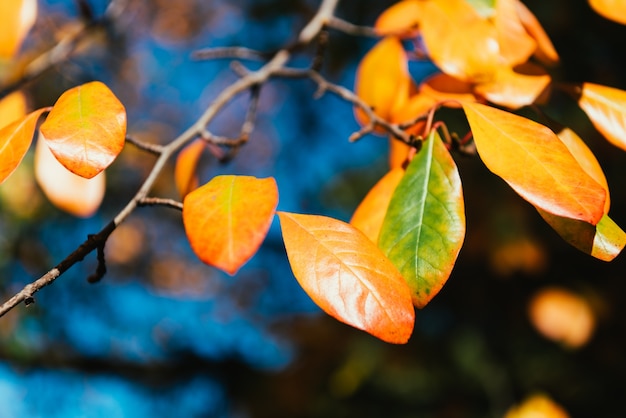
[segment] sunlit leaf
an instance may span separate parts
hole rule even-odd
[[[91,178],[109,166],[123,149],[126,133],[126,111],[122,104],[106,85],[97,81],[84,84],[68,90],[62,94],[53,107],[45,122],[41,125],[40,130],[52,152],[62,165],[72,172],[82,177]]]
[[[606,193],[603,187],[590,177],[582,168],[556,134],[546,127],[528,119],[517,115],[477,103],[464,103],[463,105],[479,155],[487,167],[495,174],[502,178],[522,197],[535,206],[555,215],[585,221],[595,225],[603,217]]]
[[[582,346],[589,340],[595,328],[595,315],[588,301],[583,297],[563,288],[551,287],[542,289],[534,295],[529,304],[529,314],[531,322],[543,336],[551,340],[562,343],[568,347],[575,348]]]
[[[537,42],[537,48],[535,51],[535,56],[540,60],[546,64],[554,64],[559,61],[559,57],[549,37],[535,16],[521,1],[517,0],[516,2],[516,9],[522,24],[528,33]]]
[[[476,93],[493,103],[512,109],[517,109],[534,103],[549,85],[551,78],[545,71],[541,70],[534,74],[526,74],[513,70],[508,67],[501,67],[496,73],[494,79],[488,82],[477,85],[475,89]]]
[[[421,83],[419,89],[420,94],[427,96],[447,107],[459,107],[459,101],[473,101],[477,100],[473,93],[473,85],[443,73],[439,73],[428,78]]]
[[[377,33],[381,35],[400,35],[407,38],[411,38],[417,36],[419,23],[422,16],[422,7],[423,2],[420,0],[404,0],[396,3],[385,10],[377,19],[374,26]]]
[[[35,22],[37,14],[37,0],[4,0],[0,2],[0,15],[2,18],[2,30],[0,30],[0,59],[8,59],[14,56],[19,49],[31,28]]]
[[[371,240],[377,244],[380,230],[390,201],[394,191],[404,174],[404,169],[399,167],[391,170],[376,183],[361,202],[355,211],[350,221],[350,224],[361,230]]]
[[[37,125],[37,121],[43,112],[49,110],[48,108],[42,108],[32,112],[22,119],[15,121],[0,129],[0,184],[10,176],[19,165],[29,148]]]
[[[579,105],[587,115],[598,131],[602,133],[607,140],[614,145],[626,151],[626,91],[596,84],[590,83],[583,83],[579,100]]]
[[[408,99],[411,83],[405,51],[400,41],[394,37],[387,37],[378,42],[364,57],[359,65],[356,76],[355,93],[366,103],[371,106],[378,115],[385,119],[389,119],[391,111],[396,107],[401,107]],[[366,115],[360,108],[355,108],[356,118],[361,124],[366,125],[369,121]]]
[[[420,308],[424,307],[441,289],[449,277],[463,242],[465,234],[465,224],[464,203],[460,178],[455,164],[447,149],[437,134],[433,131],[409,165],[403,178],[396,188],[388,208],[379,236],[379,246],[400,271],[410,287],[414,305]]]
[[[203,186],[187,194],[183,202],[183,223],[191,247],[200,260],[233,275],[254,255],[264,240],[273,219],[278,201],[278,190],[274,178],[261,179],[249,176],[224,175],[215,177]]]
[[[0,129],[17,120],[26,116],[27,110],[27,106],[26,99],[22,91],[16,91],[0,99]]]
[[[180,196],[184,198],[187,194],[197,188],[199,181],[196,172],[198,162],[203,152],[206,148],[206,142],[201,139],[197,139],[189,144],[181,150],[177,157],[175,167],[175,183]]]
[[[626,0],[588,0],[591,7],[599,14],[607,19],[614,21],[618,23],[626,25]]]
[[[90,179],[83,178],[69,171],[58,162],[40,136],[35,147],[35,177],[38,184],[49,201],[56,207],[74,216],[86,218],[92,216],[98,209],[104,197],[106,183],[104,171]]]
[[[526,62],[536,49],[537,45],[536,41],[528,33],[520,19],[516,4],[519,0],[497,0],[495,6],[496,10],[495,21],[495,25],[497,30],[501,56],[504,60],[509,68]]]
[[[559,405],[546,395],[542,394],[535,394],[526,399],[519,405],[511,407],[505,414],[504,418],[570,418],[570,415]]]
[[[321,309],[338,320],[369,333],[386,342],[401,344],[407,342],[413,330],[415,314],[411,301],[410,290],[395,266],[388,260],[375,244],[360,231],[349,224],[328,217],[279,212],[283,237],[289,261],[295,277],[303,289]]]
[[[427,19],[423,19],[420,29],[429,56],[438,67],[445,73],[465,81],[479,82],[490,80],[499,64],[500,56],[496,28],[490,21],[479,16],[473,7],[464,0],[430,0],[423,3],[423,12]]]

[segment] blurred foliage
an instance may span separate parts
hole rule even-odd
[[[388,345],[320,314],[292,278],[275,224],[260,252],[232,279],[200,263],[188,249],[178,212],[162,208],[141,208],[111,236],[106,248],[109,271],[101,283],[92,286],[84,281],[95,267],[95,256],[74,267],[51,286],[42,290],[32,308],[19,307],[0,320],[0,400],[0,417],[142,416],[341,417],[499,417],[534,393],[545,393],[573,416],[623,417],[626,413],[621,394],[626,372],[623,336],[626,331],[626,290],[623,255],[609,264],[585,256],[562,241],[539,216],[474,158],[455,155],[469,203],[467,240],[448,283],[428,307],[418,312],[415,333],[407,346]],[[318,5],[308,0],[130,1],[120,20],[67,61],[26,86],[32,107],[50,105],[66,88],[95,79],[106,82],[128,108],[130,133],[147,142],[166,143],[193,122],[220,89],[236,79],[225,61],[192,61],[191,51],[210,46],[238,45],[271,52],[289,42]],[[314,87],[304,82],[277,80],[262,88],[259,121],[250,143],[226,166],[208,158],[200,175],[202,183],[220,173],[275,175],[281,192],[279,208],[324,213],[347,219],[369,187],[384,173],[387,161],[385,139],[371,136],[349,145],[346,138],[357,128],[349,105],[331,96],[313,100]],[[35,185],[28,162],[0,188],[0,294],[6,299],[72,251],[88,234],[99,230],[136,191],[154,158],[129,145],[107,173],[107,194],[101,211],[92,218],[79,221],[52,208]],[[529,1],[525,2],[541,21],[563,59],[554,76],[569,81],[590,81],[626,89],[626,69],[622,57],[626,28],[595,15],[584,0]],[[562,287],[586,298],[595,316],[596,329],[587,344],[574,348],[544,338],[532,325],[527,311],[535,293],[549,285]],[[619,187],[626,176],[625,158],[598,135],[583,114],[564,99],[553,116],[576,121],[573,128],[586,140],[601,162],[613,191],[612,215],[618,224],[626,224],[626,197]],[[372,41],[333,32],[323,69],[333,81],[352,87],[355,65]],[[40,1],[39,18],[23,50],[53,43],[78,16],[76,1]],[[390,1],[341,2],[339,16],[357,24],[370,25]],[[247,102],[244,97],[225,110],[212,130],[225,135],[238,132]],[[156,195],[176,197],[172,166],[157,183]],[[95,14],[102,13],[106,1],[89,1]],[[294,65],[308,63],[307,50],[295,58]]]

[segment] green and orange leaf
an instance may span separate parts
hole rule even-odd
[[[598,223],[604,214],[606,195],[604,188],[584,171],[565,145],[549,128],[523,117],[478,103],[462,103],[470,125],[479,156],[490,171],[504,179],[519,195],[536,207],[558,216],[585,221],[594,225]]]
[[[403,178],[395,189],[385,216],[377,244],[400,271],[410,287],[413,304],[419,308],[424,307],[440,290],[448,279],[464,240],[465,232],[465,223],[464,202],[460,178],[454,161],[438,135],[434,130],[424,142],[422,148],[411,161]]]
[[[40,130],[52,152],[62,165],[75,174],[85,178],[92,178],[110,165],[120,153],[124,146],[126,134],[126,112],[123,105],[105,84],[96,81],[81,85],[64,92],[54,105],[46,120],[41,126]]]
[[[9,124],[0,129],[0,184],[8,178],[19,165],[26,154],[32,141],[38,120],[42,113],[50,109],[48,108],[42,108],[32,112],[24,117]]]
[[[34,164],[35,178],[43,193],[54,206],[74,216],[85,218],[92,216],[100,206],[105,194],[106,185],[105,172],[102,172],[90,179],[83,178],[69,171],[58,162],[40,136],[35,146],[35,153]]]
[[[390,201],[396,187],[404,175],[404,169],[398,167],[392,169],[376,183],[361,202],[355,211],[349,223],[362,231],[373,242],[377,243],[380,230]]]
[[[35,22],[37,14],[37,0],[5,0],[0,3],[0,16],[2,16],[2,30],[0,30],[0,60],[4,59],[7,60],[11,58],[16,54],[30,30]]]
[[[588,0],[591,7],[600,15],[608,19],[624,25],[626,25],[626,1],[622,0]]]
[[[626,91],[614,88],[591,83],[583,83],[578,104],[587,115],[598,131],[612,144],[626,151]]]
[[[401,107],[408,99],[412,81],[409,74],[406,53],[400,41],[394,37],[386,37],[377,43],[364,57],[359,65],[356,76],[355,93],[372,108],[377,115],[388,120],[394,108]],[[370,121],[361,108],[355,108],[355,114],[358,121],[363,125],[367,125]]]
[[[294,275],[303,289],[322,310],[342,322],[367,332],[384,341],[397,344],[406,343],[410,337],[414,326],[415,312],[411,302],[410,290],[397,269],[372,242],[359,230],[347,223],[329,217],[279,212],[283,237],[289,261]]]
[[[274,178],[261,179],[249,176],[224,175],[215,177],[203,186],[187,194],[183,202],[183,224],[192,249],[201,261],[233,275],[255,254],[265,238],[274,217],[278,199],[278,190]]]
[[[177,189],[181,197],[183,198],[190,192],[197,188],[199,181],[196,171],[198,162],[202,154],[206,148],[206,142],[201,139],[196,139],[181,150],[176,159],[174,176]]]

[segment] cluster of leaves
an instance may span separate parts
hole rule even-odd
[[[511,112],[547,101],[554,83],[546,68],[559,61],[550,40],[532,13],[519,0],[476,1],[456,0],[402,0],[384,12],[374,26],[381,39],[367,54],[359,66],[355,91],[363,105],[355,110],[357,120],[377,133],[394,132],[390,127],[400,128],[406,137],[392,139],[390,171],[374,186],[359,205],[349,223],[324,216],[277,211],[278,189],[274,179],[231,175],[217,176],[200,187],[195,173],[202,153],[212,145],[203,138],[190,138],[178,154],[174,179],[182,199],[182,220],[191,247],[201,260],[233,276],[258,251],[276,214],[279,218],[287,255],[294,274],[301,286],[322,309],[337,319],[391,343],[406,343],[412,334],[416,308],[424,308],[440,290],[450,276],[465,237],[465,211],[462,184],[451,151],[474,147],[487,168],[507,182],[521,197],[535,206],[543,218],[569,243],[598,259],[610,261],[626,246],[626,235],[608,216],[610,202],[608,186],[601,167],[581,138],[568,128],[558,131]],[[44,117],[36,149],[36,177],[46,195],[60,208],[79,216],[90,216],[98,207],[105,191],[103,172],[122,151],[126,138],[126,115],[124,107],[106,85],[96,81],[67,90],[52,107],[41,108],[7,122],[0,130],[0,182],[4,181],[19,165],[29,149],[40,118]],[[615,146],[626,149],[626,92],[585,82],[582,86],[564,86],[577,94],[578,103],[601,133]],[[472,133],[460,141],[435,114],[441,107],[462,108]],[[441,72],[417,83],[408,72],[409,59],[430,60]],[[610,2],[593,1],[594,8],[611,15]]]

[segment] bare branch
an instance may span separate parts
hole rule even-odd
[[[182,210],[183,206],[181,202],[171,199],[154,197],[147,197],[140,199],[137,203],[139,207],[146,206],[164,206],[180,210]]]
[[[143,142],[133,137],[126,137],[126,142],[130,143],[138,148],[142,150],[156,155],[160,155],[163,151],[163,147],[161,145]]]
[[[191,55],[193,59],[200,60],[227,59],[258,60],[263,60],[268,58],[267,54],[262,52],[242,47],[219,47],[217,48],[208,48],[195,51]]]
[[[328,27],[353,36],[358,36],[379,38],[380,36],[374,28],[366,26],[361,26],[353,24],[342,19],[336,17],[332,17],[327,24]]]

